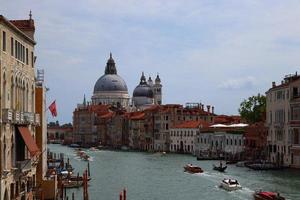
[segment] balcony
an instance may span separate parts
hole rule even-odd
[[[6,123],[12,122],[13,116],[13,111],[10,109],[3,109],[2,112],[2,121]]]
[[[19,124],[20,122],[20,112],[19,111],[15,111],[14,114],[14,120],[13,118],[14,123]]]
[[[289,123],[291,127],[300,127],[300,120],[298,119],[294,120],[293,118]]]
[[[26,172],[31,170],[31,161],[32,160],[28,159],[23,161],[18,161],[16,162],[16,166],[19,172]]]
[[[23,125],[24,121],[24,113],[22,112],[20,112],[20,123],[22,123]]]
[[[37,114],[36,112],[34,119],[36,125],[40,125],[40,114]]]
[[[34,122],[34,113],[26,112],[24,112],[24,123],[29,124],[33,124]]]

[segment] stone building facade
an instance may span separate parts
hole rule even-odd
[[[220,127],[215,127],[209,126],[211,127],[204,127],[199,129],[199,133],[196,137],[195,146],[196,155],[201,158],[218,158],[237,159],[241,159],[243,155],[244,151],[244,139],[245,127],[232,127],[228,126]]]
[[[0,91],[1,95],[0,108],[1,125],[0,146],[1,151],[0,156],[1,187],[0,192],[0,199],[5,200],[17,198],[24,199],[33,199],[34,194],[34,188],[36,187],[37,167],[38,161],[44,157],[41,154],[43,150],[43,142],[38,146],[36,143],[36,131],[40,124],[40,115],[36,113],[35,100],[35,58],[34,49],[36,43],[34,39],[35,25],[30,13],[30,18],[27,20],[8,20],[0,14]]]
[[[286,76],[278,86],[275,82],[272,83],[272,87],[266,93],[267,100],[266,117],[266,125],[268,128],[268,147],[269,157],[270,161],[275,163],[279,165],[296,167],[300,167],[300,161],[298,132],[300,127],[299,120],[299,100],[300,76],[296,74]]]
[[[205,121],[200,120],[198,121],[187,121],[176,125],[170,129],[170,152],[189,153],[195,155],[195,139],[198,134],[199,136],[199,128],[204,127],[208,127],[209,125],[210,124]]]

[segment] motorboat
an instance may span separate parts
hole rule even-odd
[[[279,194],[280,193],[265,191],[258,191],[253,194],[255,200],[284,200],[286,199]]]
[[[223,179],[221,182],[220,187],[226,190],[231,191],[237,190],[242,188],[240,184],[239,184],[237,180],[233,179]]]
[[[221,164],[218,166],[217,166],[213,164],[213,169],[219,171],[220,172],[224,172],[227,168],[227,166],[225,166],[227,165],[223,166]]]
[[[184,171],[191,173],[201,173],[204,171],[198,166],[194,166],[191,164],[186,165],[184,167]]]

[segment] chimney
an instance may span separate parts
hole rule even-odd
[[[276,85],[276,83],[274,82],[272,82],[272,87],[275,87]]]
[[[207,112],[210,113],[210,105],[207,105]]]
[[[214,106],[212,106],[212,114],[214,114]]]

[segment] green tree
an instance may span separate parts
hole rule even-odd
[[[244,100],[240,105],[239,112],[241,116],[241,118],[245,120],[249,123],[253,123],[258,122],[265,119],[266,109],[266,97],[263,95],[258,94],[257,96],[252,96],[247,99]]]

